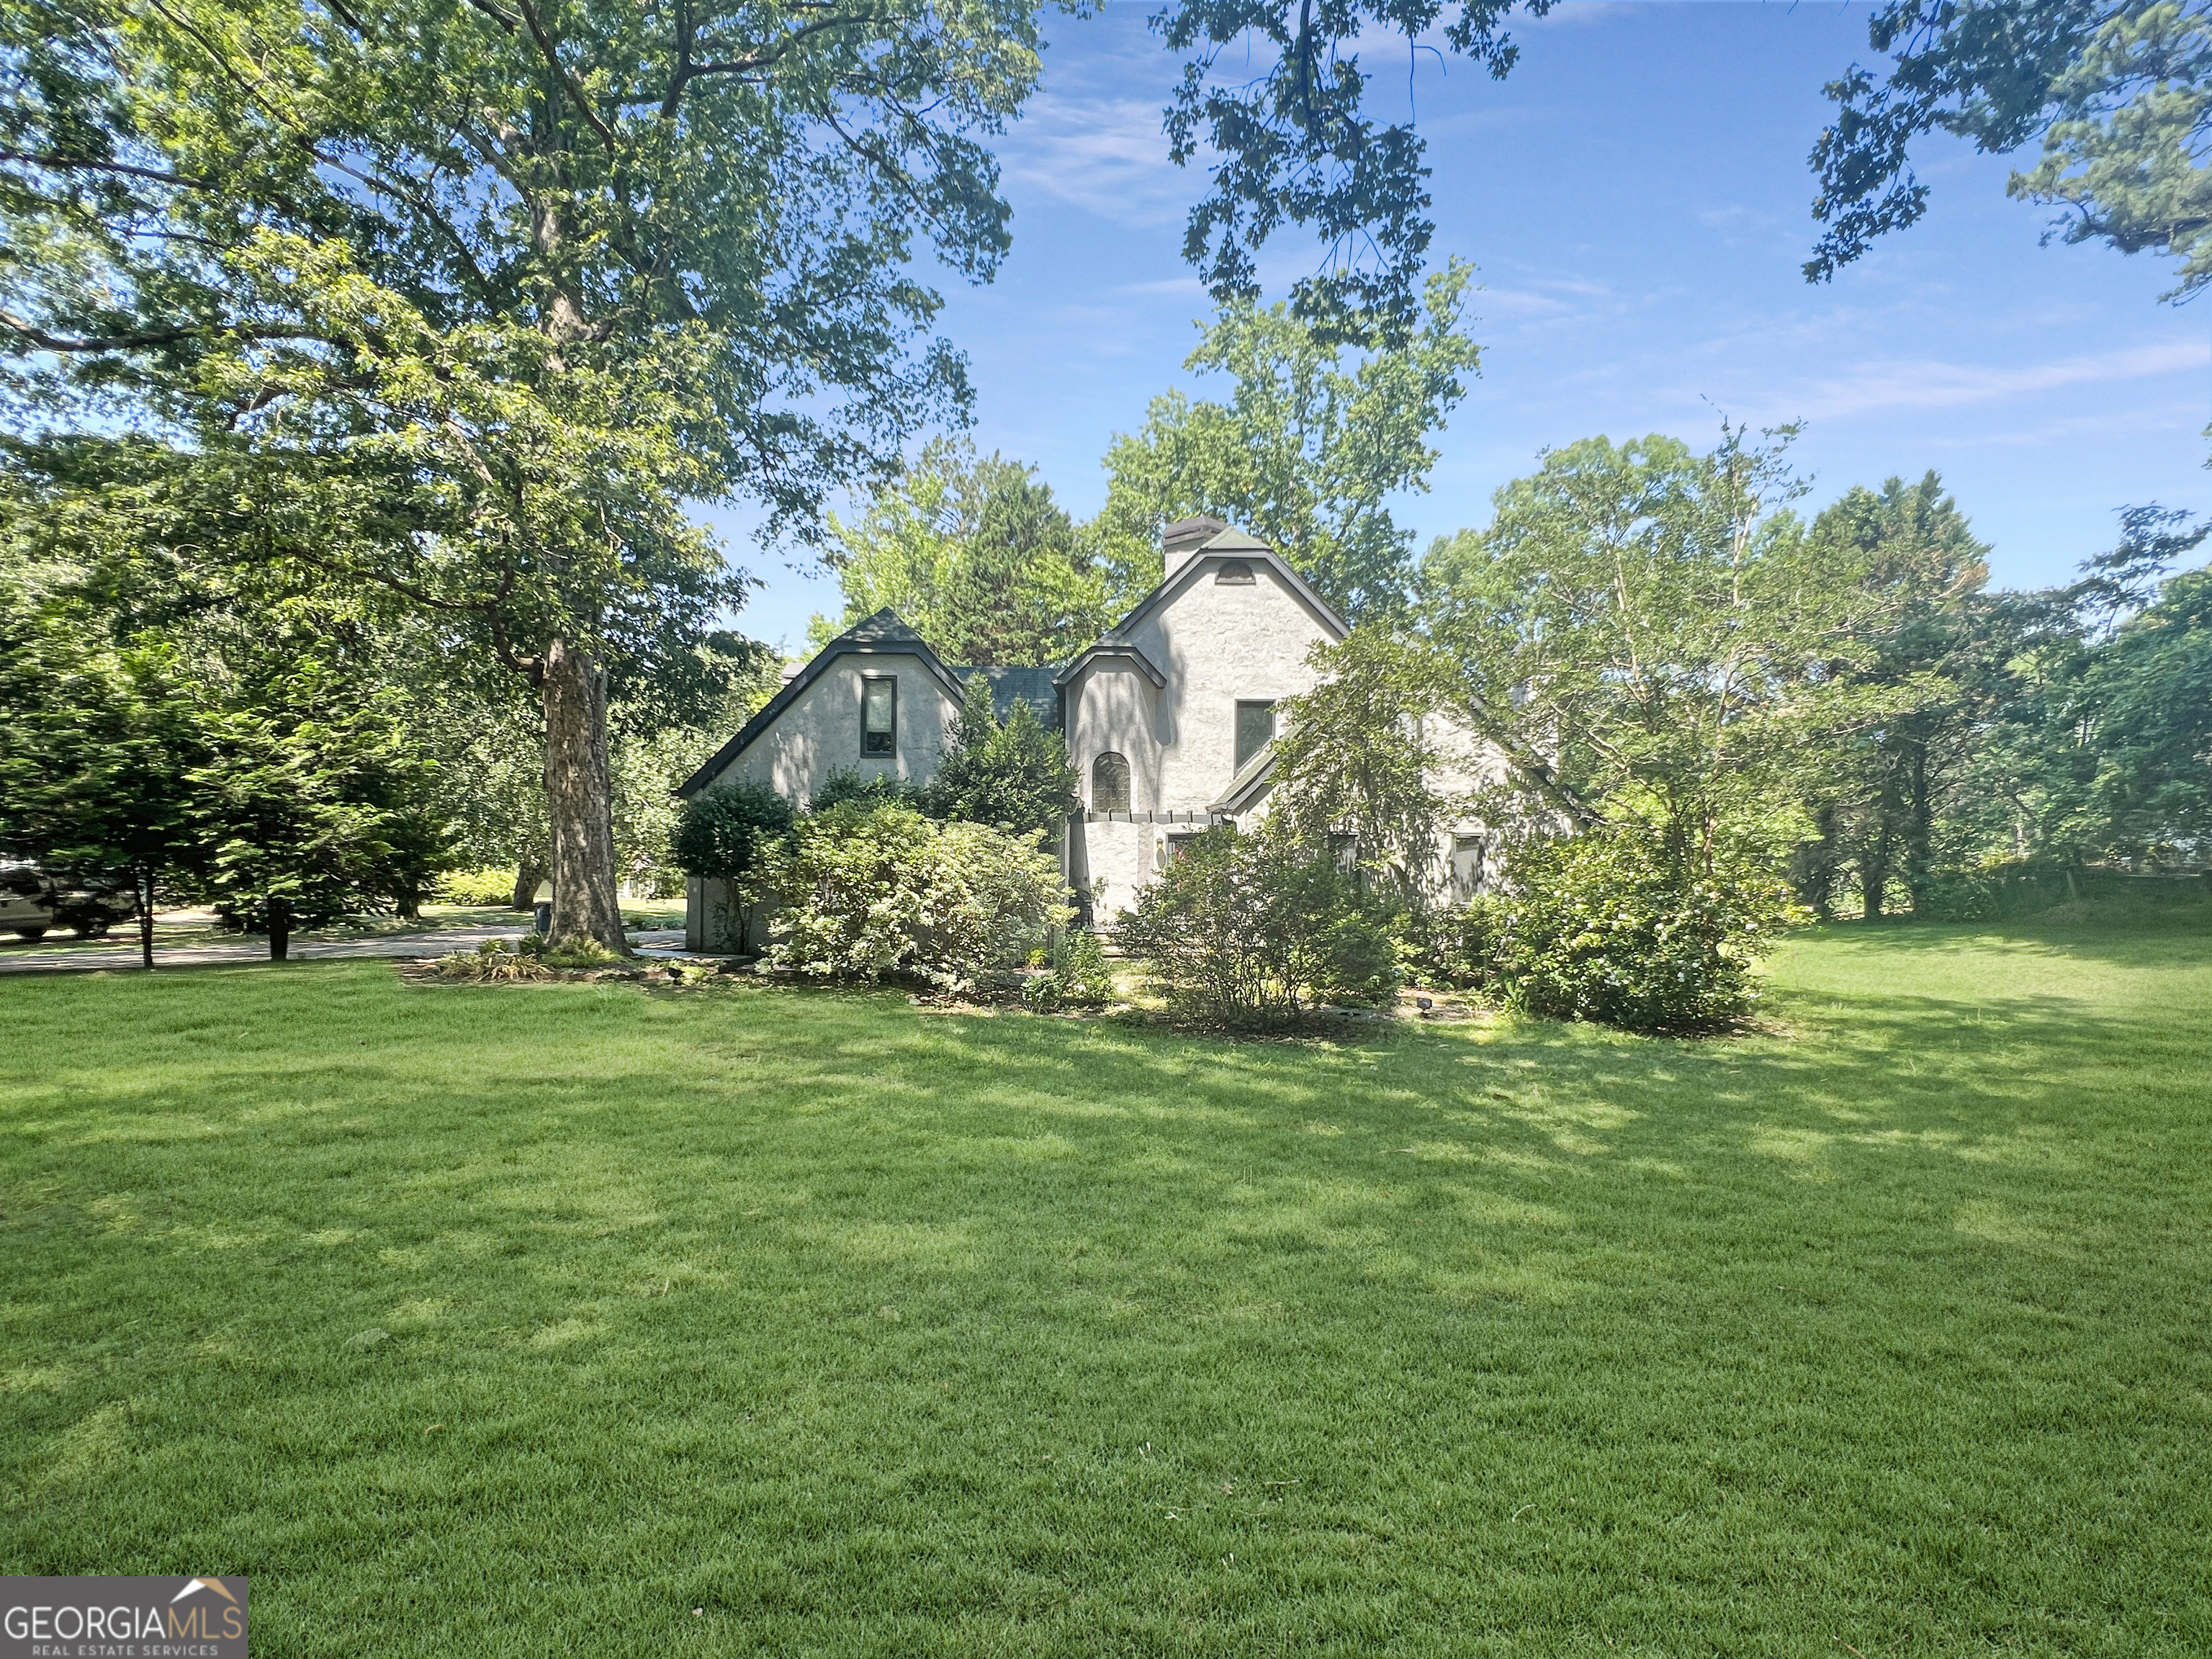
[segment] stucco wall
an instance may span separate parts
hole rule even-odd
[[[714,781],[716,785],[727,781],[764,781],[778,793],[801,802],[811,797],[830,774],[840,769],[892,775],[915,783],[933,777],[958,708],[918,658],[899,653],[848,653],[834,659],[790,707]],[[892,757],[865,757],[860,753],[862,676],[894,676],[897,683],[896,750]]]
[[[1165,691],[1157,691],[1133,666],[1106,658],[1090,666],[1070,692],[1070,755],[1080,769],[1087,802],[1091,760],[1102,750],[1116,750],[1131,760],[1133,811],[1203,811],[1219,796],[1235,775],[1235,706],[1242,700],[1273,700],[1311,690],[1317,677],[1304,659],[1312,646],[1332,636],[1263,561],[1251,561],[1256,580],[1251,585],[1218,585],[1214,579],[1223,559],[1206,555],[1192,583],[1137,625],[1131,640],[1168,680]]]
[[[1129,811],[1158,811],[1161,777],[1159,728],[1165,723],[1164,703],[1169,694],[1155,689],[1149,679],[1127,659],[1097,659],[1085,667],[1067,691],[1067,749],[1079,776],[1079,793],[1086,810],[1097,810],[1093,797],[1093,764],[1099,753],[1118,752],[1128,761],[1131,769]]]
[[[1109,931],[1116,927],[1120,910],[1133,908],[1139,890],[1155,878],[1170,826],[1119,821],[1089,821],[1071,826],[1071,879],[1092,883],[1094,923]],[[1179,833],[1202,826],[1172,826]]]

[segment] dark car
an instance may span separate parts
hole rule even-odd
[[[79,939],[104,935],[116,922],[129,919],[137,913],[134,895],[118,883],[48,871],[26,862],[0,866],[0,931],[12,932],[24,941],[37,941],[54,927],[66,927]]]

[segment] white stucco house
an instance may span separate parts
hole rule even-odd
[[[1164,579],[1110,631],[1066,664],[1020,669],[948,665],[891,611],[880,611],[832,641],[677,792],[685,798],[732,781],[758,781],[802,803],[836,770],[874,771],[919,783],[933,776],[971,676],[988,675],[1000,715],[1026,699],[1048,728],[1063,733],[1083,800],[1059,837],[1063,871],[1098,921],[1108,924],[1172,858],[1176,841],[1224,822],[1249,823],[1265,812],[1272,782],[1276,703],[1312,689],[1318,677],[1306,658],[1315,644],[1343,639],[1348,629],[1326,601],[1268,545],[1211,517],[1174,523],[1164,536]],[[723,884],[692,878],[687,887],[687,940],[693,950],[732,949],[733,914]],[[1455,727],[1433,734],[1450,760],[1446,791],[1462,793],[1499,775],[1503,757]],[[1437,853],[1457,891],[1473,892],[1485,879],[1487,837],[1478,822],[1453,823]]]

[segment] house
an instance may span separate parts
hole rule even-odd
[[[921,783],[933,775],[972,676],[987,675],[1001,717],[1024,699],[1064,738],[1079,777],[1083,811],[1070,816],[1058,846],[1064,872],[1102,921],[1130,906],[1183,838],[1224,822],[1248,822],[1264,813],[1272,781],[1277,703],[1313,689],[1318,675],[1307,659],[1314,645],[1342,640],[1348,627],[1309,583],[1264,542],[1206,516],[1172,524],[1164,538],[1164,579],[1110,632],[1059,667],[978,668],[947,665],[890,611],[880,611],[832,641],[677,792],[686,798],[728,781],[759,781],[795,800],[808,799],[833,772],[849,769]],[[687,940],[695,950],[727,945],[733,915],[723,884],[692,878],[687,887]],[[1479,823],[1454,823],[1437,855],[1459,890],[1470,891],[1482,881],[1486,839]],[[1502,757],[1457,728],[1446,728],[1439,746],[1452,757],[1446,790],[1466,791],[1498,773]]]

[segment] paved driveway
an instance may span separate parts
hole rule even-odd
[[[472,949],[487,939],[519,937],[524,929],[511,923],[505,926],[459,927],[413,933],[322,939],[295,938],[289,949],[290,961],[374,958],[421,958]],[[100,945],[82,945],[59,949],[0,951],[0,974],[54,971],[137,970],[141,965],[140,947],[135,937]],[[269,962],[266,939],[247,937],[204,943],[155,947],[156,969],[209,965],[242,965]],[[684,932],[676,929],[634,932],[628,938],[651,956],[679,954]]]

